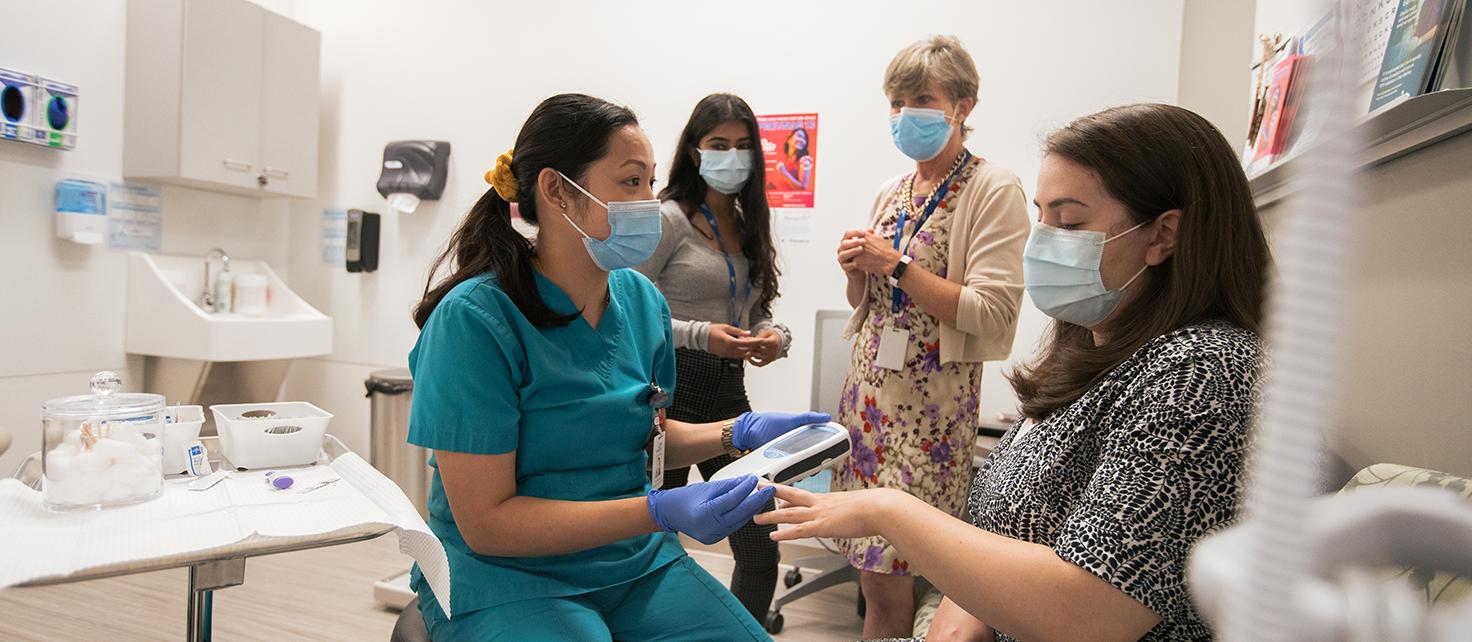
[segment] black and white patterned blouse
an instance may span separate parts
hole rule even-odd
[[[1191,603],[1184,576],[1188,552],[1201,536],[1232,521],[1236,512],[1255,390],[1260,374],[1262,344],[1255,334],[1224,323],[1207,323],[1176,330],[1143,346],[1080,398],[1036,425],[1015,427],[1005,435],[977,473],[969,501],[971,520],[976,526],[1001,535],[1052,547],[1059,556],[1112,584],[1159,615],[1162,620],[1142,641],[1210,640],[1212,635]],[[999,631],[998,640],[1013,639]]]

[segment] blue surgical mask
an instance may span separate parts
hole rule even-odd
[[[903,107],[900,112],[890,117],[892,137],[899,150],[912,159],[921,162],[931,160],[940,154],[951,135],[952,124],[944,111],[936,109]]]
[[[610,233],[607,239],[600,240],[587,235],[564,211],[563,216],[583,237],[583,242],[591,258],[598,267],[606,271],[633,267],[647,260],[654,252],[660,241],[662,230],[659,201],[654,199],[634,201],[602,201],[571,179],[558,172],[566,181],[607,210]]]
[[[700,149],[699,173],[707,185],[723,194],[735,194],[743,188],[751,175],[753,151],[737,149],[727,150],[714,150]]]
[[[1100,270],[1104,245],[1143,227],[1145,222],[1110,238],[1102,232],[1067,230],[1035,222],[1024,250],[1023,261],[1025,289],[1035,305],[1046,315],[1057,320],[1089,328],[1097,325],[1109,317],[1118,306],[1124,292],[1148,267],[1143,268],[1119,289],[1110,290],[1104,286]]]

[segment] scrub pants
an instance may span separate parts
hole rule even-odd
[[[744,386],[744,362],[738,359],[726,359],[704,352],[686,349],[676,349],[677,384],[672,406],[667,414],[670,419],[698,423],[728,420],[751,410]],[[780,556],[778,544],[769,538],[776,529],[775,525],[759,525],[749,521],[727,538],[735,562],[729,588],[753,616],[759,620],[767,615],[775,594]],[[708,479],[734,460],[730,455],[723,454],[698,464],[702,477]],[[663,488],[668,489],[684,486],[688,480],[689,468],[666,470]],[[770,511],[776,507],[770,502],[762,511]]]
[[[577,596],[521,600],[458,615],[448,621],[429,590],[419,591],[420,611],[432,639],[440,642],[477,641],[554,642],[607,642],[611,640],[665,642],[772,640],[728,590],[687,556],[679,559],[639,579]]]

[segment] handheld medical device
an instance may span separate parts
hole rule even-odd
[[[750,474],[772,482],[786,484],[801,480],[846,459],[850,453],[851,445],[847,429],[840,424],[830,422],[822,424],[810,424],[796,429],[760,447],[716,472],[709,481],[715,481]]]

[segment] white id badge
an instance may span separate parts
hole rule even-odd
[[[660,489],[663,483],[665,463],[666,430],[663,421],[664,409],[656,410],[658,415],[655,424],[649,456],[649,468],[651,487],[655,489]]]
[[[903,367],[910,336],[907,331],[887,327],[882,331],[880,344],[875,365],[881,368],[898,371]]]

